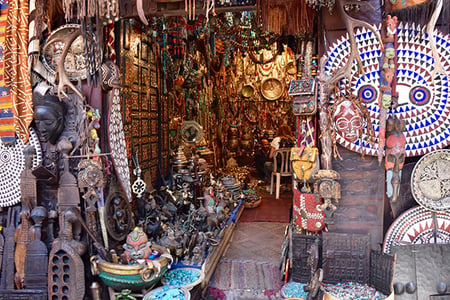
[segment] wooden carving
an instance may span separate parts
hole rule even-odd
[[[83,299],[85,292],[85,274],[84,265],[81,257],[86,251],[86,245],[79,241],[73,239],[73,223],[77,221],[77,216],[69,209],[65,211],[63,218],[63,225],[61,229],[60,237],[54,241],[49,257],[48,272],[48,295],[49,299]]]
[[[319,96],[320,100],[319,107],[319,124],[321,133],[320,138],[322,148],[321,161],[321,169],[332,170],[332,144],[330,126],[328,116],[328,106],[329,98],[331,91],[332,84],[330,84],[330,76],[326,75],[324,68],[327,58],[326,56],[322,56],[320,60],[320,71],[318,77],[320,83]]]
[[[14,207],[10,207],[8,210],[7,226],[4,230],[5,243],[4,248],[4,254],[3,258],[2,267],[0,287],[3,289],[14,289],[14,246],[15,244],[14,237],[17,223],[18,207],[16,206]]]
[[[25,260],[25,287],[28,289],[36,289],[46,291],[47,289],[47,268],[43,267],[48,265],[48,251],[45,243],[41,241],[41,234],[42,222],[47,216],[47,210],[43,207],[35,207],[31,212],[31,217],[34,221],[34,225],[32,231],[33,241],[28,245]]]
[[[15,277],[14,279],[17,289],[21,289],[24,288],[25,270],[25,258],[28,244],[31,242],[30,228],[31,226],[30,213],[27,207],[20,212],[21,224],[15,229],[14,239],[16,243],[16,246],[14,254],[14,260],[16,271]]]

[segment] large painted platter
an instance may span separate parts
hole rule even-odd
[[[423,155],[414,167],[411,178],[411,191],[414,198],[418,204],[429,210],[440,212],[450,212],[450,150],[444,149]]]
[[[449,114],[450,110],[449,77],[438,72],[433,76],[434,67],[435,63],[431,53],[430,38],[420,26],[409,23],[399,23],[397,30],[397,40],[398,44],[396,52],[397,62],[397,69],[396,74],[397,84],[396,89],[399,95],[398,106],[388,111],[388,115],[393,114],[398,118],[406,121],[406,129],[404,133],[407,141],[406,148],[407,157],[419,156],[445,147],[450,144],[450,125]],[[357,70],[356,61],[353,62],[350,82],[345,79],[340,82],[343,92],[345,85],[349,85],[353,94],[359,97],[369,111],[375,134],[377,138],[374,147],[367,143],[367,127],[362,138],[351,144],[337,133],[337,142],[348,149],[356,152],[377,156],[380,109],[378,105],[380,80],[380,60],[382,53],[380,45],[373,32],[361,28],[354,32],[361,59],[363,63],[364,74],[360,74]],[[331,45],[328,50],[328,59],[325,65],[326,74],[331,75],[346,64],[349,58],[350,46],[348,34],[346,34]],[[445,72],[450,75],[450,36],[435,29],[432,38],[435,40],[438,54]]]
[[[402,214],[392,223],[385,236],[383,247],[383,252],[389,254],[392,252],[392,247],[398,245],[421,244],[430,244],[434,243],[439,244],[446,244],[450,243],[450,215],[447,213],[436,213],[419,206],[408,210]]]
[[[26,146],[21,139],[17,138],[15,143],[10,145],[5,145],[0,141],[0,207],[8,207],[20,203],[22,194],[20,187],[20,183],[22,171],[25,169],[25,158],[23,152]],[[42,149],[37,135],[34,129],[30,128],[29,144],[34,146],[36,153],[33,159],[32,168],[38,167],[42,160]]]

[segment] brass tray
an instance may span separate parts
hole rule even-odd
[[[261,84],[261,93],[264,98],[271,101],[279,99],[282,95],[284,91],[284,87],[282,83],[279,79],[272,77],[263,80]]]

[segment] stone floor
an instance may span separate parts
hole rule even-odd
[[[219,262],[210,283],[210,299],[241,300],[275,300],[282,299],[280,289],[282,285],[281,274],[279,269],[282,243],[284,238],[290,211],[290,204],[292,200],[292,193],[288,192],[283,193],[278,200],[272,194],[262,193],[263,201],[261,207],[244,210],[241,217],[246,222],[238,222],[234,231],[232,238],[224,255]],[[286,220],[286,222],[251,222],[252,219],[272,219],[277,220]]]

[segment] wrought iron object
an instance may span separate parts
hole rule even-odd
[[[130,231],[134,224],[132,217],[132,213],[130,205],[127,199],[123,193],[119,191],[115,190],[111,190],[108,195],[105,201],[105,218],[106,228],[109,234],[114,240],[119,241],[123,240]]]
[[[32,230],[34,234],[33,241],[28,245],[25,260],[25,287],[28,289],[35,289],[47,291],[47,268],[42,267],[48,265],[48,251],[45,243],[41,241],[41,235],[42,223],[45,218],[47,218],[47,210],[43,207],[39,206],[32,209],[31,213],[31,217],[34,223]]]
[[[60,236],[54,242],[49,256],[48,273],[48,295],[49,299],[59,300],[72,299],[83,299],[85,292],[85,274],[84,264],[81,257],[86,251],[86,245],[79,241],[73,240],[73,223],[79,219],[72,209],[68,209],[64,212],[63,219],[63,226],[61,227]]]
[[[142,170],[139,165],[139,161],[138,158],[137,153],[133,151],[132,160],[134,165],[134,169],[133,172],[136,177],[135,181],[132,185],[132,189],[133,193],[137,195],[138,198],[141,198],[144,193],[146,189],[146,184],[144,180],[142,180],[141,176]]]

